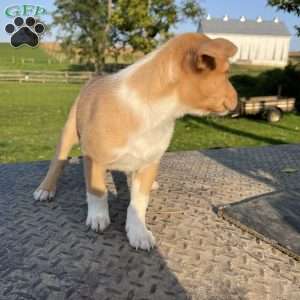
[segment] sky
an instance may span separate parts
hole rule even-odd
[[[277,11],[273,8],[266,5],[267,0],[253,0],[249,1],[245,0],[200,0],[200,4],[205,10],[208,13],[213,17],[222,17],[226,14],[231,18],[238,18],[243,15],[248,19],[256,19],[257,16],[261,16],[264,20],[271,20],[275,17],[277,17],[286,24],[292,36],[290,48],[292,50],[300,50],[300,39],[296,35],[295,25],[300,24],[300,19],[292,14],[289,14]],[[9,0],[1,0],[0,5],[0,42],[9,42],[9,36],[4,29],[7,23],[9,23],[13,20],[5,15],[5,9],[10,6],[15,5],[21,5],[28,4],[37,6],[38,5],[45,7],[50,14],[55,9],[54,0]],[[175,31],[179,33],[183,32],[196,31],[198,25],[187,22],[178,25]],[[43,22],[50,24],[51,22],[51,16],[42,17]],[[55,32],[51,36],[47,36],[45,40],[55,40]]]

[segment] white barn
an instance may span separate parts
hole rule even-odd
[[[247,20],[244,16],[239,19],[230,19],[227,15],[223,18],[212,18],[208,15],[206,18],[201,20],[199,24],[198,31],[207,35],[211,38],[216,38],[220,37],[225,38],[233,42],[239,49],[236,55],[232,58],[232,62],[244,64],[262,65],[285,66],[288,62],[289,46],[291,36],[285,24],[277,19],[267,21],[259,17],[255,20]]]

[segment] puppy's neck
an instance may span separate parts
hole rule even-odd
[[[119,96],[122,102],[126,103],[136,115],[143,119],[148,126],[146,127],[153,127],[166,122],[173,121],[184,114],[180,102],[178,98],[177,87],[178,80],[177,76],[179,72],[176,60],[172,59],[173,55],[173,51],[167,48],[167,46],[162,46],[127,68],[119,72],[117,76],[120,81],[121,85]]]
[[[139,94],[141,101],[152,102],[160,101],[161,98],[166,97],[173,93],[174,90],[178,81],[178,69],[176,60],[172,59],[173,53],[169,48],[167,43],[156,50],[152,52],[131,66],[120,73],[129,89],[135,90],[137,94]]]

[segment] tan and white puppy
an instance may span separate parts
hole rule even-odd
[[[228,58],[234,55],[238,49],[230,41],[223,39],[211,39],[204,35],[196,33],[187,33],[172,38],[161,47],[125,69],[113,75],[95,78],[86,84],[72,107],[56,149],[56,153],[45,178],[34,193],[35,200],[46,200],[54,198],[57,180],[73,145],[79,143],[83,154],[88,208],[86,224],[96,231],[103,231],[110,223],[104,172],[109,169],[132,172],[131,199],[127,212],[126,231],[131,246],[149,250],[156,243],[152,234],[147,228],[145,218],[151,188],[156,184],[155,179],[160,160],[171,140],[176,119],[186,114],[201,116],[210,114],[225,115],[237,106],[237,94],[228,79],[229,62]]]

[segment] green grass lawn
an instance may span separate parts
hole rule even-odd
[[[10,44],[6,43],[0,43],[0,70],[31,70],[60,71],[69,69],[69,64],[65,63],[60,64],[57,60],[50,56],[40,47],[32,48],[25,46],[18,48],[13,48]],[[48,62],[49,58],[51,60]]]
[[[175,134],[169,149],[170,151],[214,148],[241,147],[258,146],[291,143],[300,143],[300,115],[292,114],[285,114],[282,120],[278,123],[271,124],[257,118],[238,118],[234,119],[228,118],[220,118],[214,117],[200,118],[187,116],[182,119],[177,121]]]
[[[80,89],[80,85],[72,84],[6,83],[0,82],[0,162],[17,162],[50,159],[53,155],[55,146],[61,129],[66,119],[70,107]],[[237,147],[256,146],[286,143],[300,143],[300,116],[293,114],[286,114],[280,123],[270,124],[258,119],[201,118],[189,117],[177,121],[175,133],[169,151],[229,147]],[[79,155],[78,147],[72,151],[72,155]]]
[[[47,84],[27,83],[23,84],[15,83],[6,83],[0,82],[0,162],[6,162],[27,161],[48,159],[53,155],[54,147],[56,143],[61,129],[67,116],[68,111],[81,86],[70,84]]]

